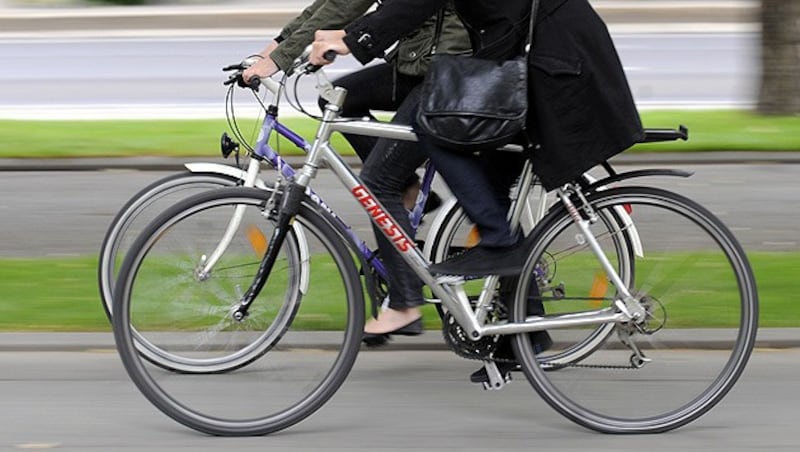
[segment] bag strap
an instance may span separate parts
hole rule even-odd
[[[529,27],[527,39],[524,47],[523,54],[528,54],[532,46],[533,37],[533,33],[535,26],[539,8],[540,0],[532,0]],[[446,4],[442,6],[437,13],[433,43],[431,48],[430,55],[435,55],[439,43],[443,27],[445,10],[448,5]]]
[[[532,0],[532,4],[530,16],[530,20],[527,40],[524,48],[524,52],[526,55],[530,53],[530,49],[532,48],[533,38],[534,29],[536,25],[536,19],[537,19],[540,0]]]

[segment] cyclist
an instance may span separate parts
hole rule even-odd
[[[421,83],[428,66],[434,46],[437,53],[450,54],[467,54],[472,51],[467,32],[451,7],[447,6],[444,11],[439,34],[434,44],[437,16],[430,17],[414,31],[399,39],[397,46],[383,58],[387,61],[338,78],[333,84],[348,89],[348,95],[341,113],[341,117],[374,118],[372,110],[395,111],[411,89]],[[364,14],[375,4],[376,0],[316,0],[282,29],[278,36],[256,55],[261,57],[243,73],[243,80],[249,80],[253,77],[269,77],[280,70],[287,71],[295,60],[313,40],[315,30],[343,27]],[[376,144],[377,138],[360,135],[345,134],[346,138],[363,162]],[[404,194],[404,204],[408,209],[414,206],[419,187],[419,177],[413,172],[405,181]],[[432,193],[425,207],[426,212],[441,204],[438,195]]]
[[[629,147],[643,138],[644,132],[623,69],[605,24],[586,0],[541,0],[529,60],[530,98],[528,130],[537,147],[532,154],[535,170],[546,189],[551,190],[575,179],[588,169]],[[517,245],[519,238],[511,234],[506,218],[507,192],[491,173],[508,160],[500,153],[487,153],[478,156],[456,153],[437,146],[423,135],[420,139],[419,155],[410,156],[403,166],[396,166],[391,158],[385,156],[382,174],[388,175],[400,170],[407,170],[429,157],[479,230],[482,242],[461,255],[431,267],[436,273],[475,275],[514,275],[520,273],[525,250]],[[444,4],[445,0],[391,0],[374,12],[355,21],[344,29],[317,31],[310,60],[315,64],[328,64],[324,54],[331,49],[339,54],[351,54],[363,64],[377,57],[398,38],[414,28]],[[487,0],[454,0],[455,8],[469,30],[475,56],[487,59],[504,60],[520,54],[528,34],[531,0],[510,0],[500,3]],[[405,310],[382,313],[371,332],[393,332],[419,316],[419,309],[412,306]],[[412,124],[418,99],[412,91],[398,111]],[[393,150],[391,145],[380,151],[391,157]],[[394,213],[397,207],[385,202],[385,207]]]
[[[434,47],[437,53],[462,54],[471,53],[471,45],[466,31],[451,5],[445,5],[440,20],[437,8],[418,26],[401,36],[394,50],[385,56],[387,63],[374,65],[338,79],[333,83],[349,90],[342,111],[342,117],[373,117],[371,110],[396,111],[393,122],[409,123],[405,112],[398,110],[415,87],[421,84]],[[265,77],[290,68],[293,61],[313,40],[313,33],[319,29],[343,27],[364,14],[374,4],[374,0],[317,0],[281,31],[278,37],[259,53],[260,59],[243,73],[243,80],[249,80],[254,76]],[[363,175],[366,184],[381,198],[390,197],[399,198],[400,209],[391,213],[402,222],[403,229],[410,233],[411,227],[406,210],[414,206],[419,188],[419,178],[415,171],[425,160],[413,159],[415,167],[387,174],[370,170],[382,164],[369,157],[373,148],[387,146],[373,137],[346,134],[346,138],[364,163]],[[389,309],[404,311],[410,306],[418,306],[424,303],[421,292],[422,282],[404,262],[380,232],[375,230],[382,259],[387,267],[402,270],[390,272],[389,280]],[[421,316],[417,316],[399,328],[392,328],[394,334],[417,335],[423,332]],[[365,327],[365,342],[369,345],[379,345],[386,342],[387,337],[380,330],[373,334],[372,327],[375,319],[371,319]],[[398,157],[416,152],[417,143],[393,142]],[[401,173],[395,188],[386,192],[383,179]],[[425,207],[426,212],[437,207],[441,200],[432,192]]]

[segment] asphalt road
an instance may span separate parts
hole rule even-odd
[[[666,434],[642,436],[610,436],[588,431],[559,416],[537,396],[522,376],[500,391],[484,391],[466,380],[475,365],[448,352],[420,351],[369,351],[361,354],[347,382],[322,409],[303,422],[271,436],[246,438],[214,438],[178,425],[151,406],[129,380],[114,352],[102,350],[79,353],[0,353],[0,450],[51,449],[62,451],[208,451],[213,450],[338,451],[479,451],[492,450],[513,451],[532,450],[641,452],[722,450],[729,451],[796,451],[800,445],[796,432],[796,377],[800,370],[800,349],[756,350],[740,382],[717,407],[690,425]]]
[[[54,256],[94,254],[98,252],[104,233],[116,213],[127,199],[144,186],[170,173],[126,170],[107,171],[43,171],[3,172],[0,181],[0,256]],[[695,171],[691,178],[660,178],[641,179],[645,183],[660,185],[695,199],[718,215],[734,232],[747,250],[800,251],[800,238],[797,227],[797,214],[800,210],[797,182],[800,178],[800,164],[735,164],[713,165],[685,164],[681,165],[652,165]],[[372,236],[366,217],[329,171],[322,170],[313,187],[364,239]],[[620,169],[634,169],[639,167],[624,165]]]

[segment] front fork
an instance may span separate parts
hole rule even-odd
[[[277,217],[274,230],[253,281],[247,291],[242,297],[237,306],[232,312],[233,320],[242,321],[247,317],[249,307],[264,287],[276,261],[292,222],[299,211],[302,199],[305,193],[305,188],[291,181],[287,186],[286,191],[280,199],[280,205],[277,209]],[[272,210],[268,200],[265,214],[270,215]],[[276,186],[273,196],[277,196],[279,191]]]

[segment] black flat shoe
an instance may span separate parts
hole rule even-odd
[[[520,364],[513,362],[497,362],[496,365],[500,373],[503,378],[512,371],[520,371]],[[487,372],[485,367],[481,367],[470,375],[470,380],[472,383],[476,383],[480,384],[485,383],[489,383],[490,380]]]
[[[423,207],[423,213],[426,214],[440,207],[442,203],[441,197],[434,191],[430,191]]]
[[[553,344],[552,338],[547,331],[537,331],[530,334],[533,341],[534,353],[537,355],[551,348]],[[510,372],[521,370],[521,366],[515,361],[505,361],[496,363],[498,370],[504,379]],[[497,358],[514,360],[513,351],[510,342],[506,339],[494,354]],[[469,375],[471,383],[489,383],[489,377],[484,366]]]
[[[434,274],[451,275],[460,275],[483,276],[489,275],[510,276],[519,275],[525,262],[526,248],[519,243],[505,247],[485,247],[479,245],[437,264],[431,265],[430,269]]]
[[[406,325],[392,331],[385,333],[371,333],[363,332],[362,341],[369,347],[385,345],[390,340],[390,336],[394,335],[411,336],[421,335],[424,331],[423,326],[422,319],[421,317]]]

